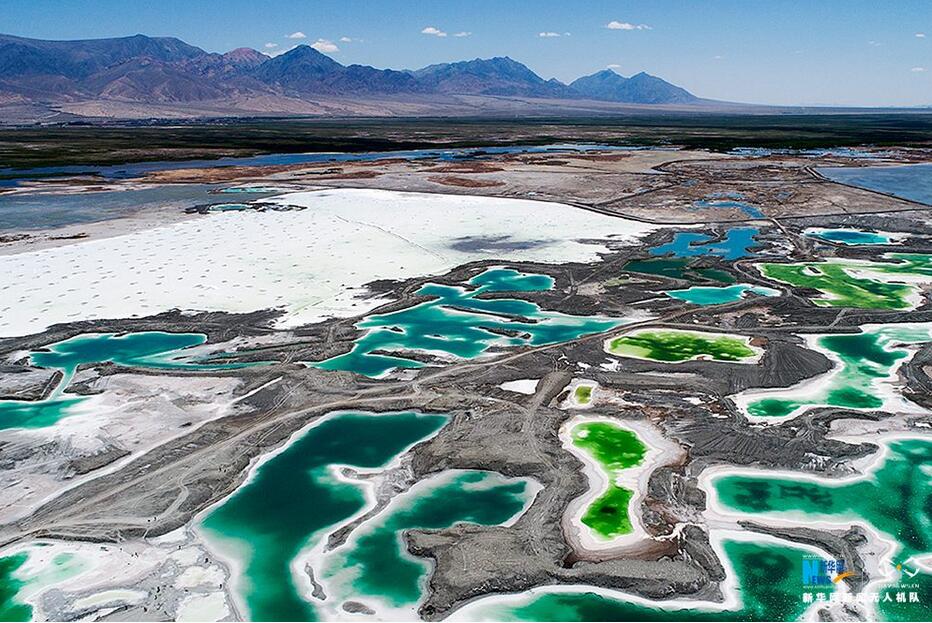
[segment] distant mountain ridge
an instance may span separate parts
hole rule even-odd
[[[415,70],[378,69],[363,65],[344,65],[305,44],[272,58],[250,48],[239,48],[223,54],[210,53],[175,38],[138,35],[111,39],[67,41],[44,41],[0,34],[0,104],[36,105],[81,110],[90,103],[99,110],[152,106],[161,111],[167,106],[195,106],[233,109],[259,106],[270,112],[287,112],[319,105],[318,97],[337,109],[341,101],[353,102],[357,110],[373,110],[366,102],[374,98],[417,111],[429,111],[434,102],[449,106],[452,101],[463,110],[474,104],[460,96],[565,101],[591,100],[638,105],[696,105],[705,102],[685,90],[644,72],[627,79],[607,69],[581,78],[567,85],[555,80],[545,80],[520,62],[505,57],[436,64]]]

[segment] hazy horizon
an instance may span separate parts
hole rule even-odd
[[[219,12],[211,2],[169,0],[156,6],[136,6],[109,0],[86,4],[55,0],[37,3],[9,1],[0,17],[0,32],[22,37],[65,40],[129,36],[136,34],[176,37],[211,52],[225,52],[238,47],[251,47],[273,56],[305,43],[344,64],[358,63],[381,68],[412,69],[435,63],[504,56],[518,60],[546,79],[554,77],[565,83],[608,67],[625,76],[643,71],[663,78],[707,99],[775,105],[932,106],[932,11],[927,3],[915,0],[890,7],[880,3],[828,1],[816,4],[792,2],[750,3],[726,0],[686,5],[671,2],[629,3],[594,2],[578,8],[549,0],[528,7],[518,2],[481,0],[464,5],[439,3],[426,6],[394,1],[378,3],[322,1],[300,5],[278,0],[257,5],[245,0],[229,0]]]

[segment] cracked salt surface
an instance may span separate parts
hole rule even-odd
[[[144,316],[172,309],[246,312],[275,307],[286,310],[281,326],[295,326],[331,317],[360,315],[385,301],[369,295],[363,285],[376,279],[398,279],[441,273],[461,264],[482,259],[520,260],[557,263],[594,260],[607,249],[604,242],[630,242],[655,228],[643,223],[592,213],[562,204],[525,200],[352,189],[291,193],[263,201],[308,208],[306,210],[220,213],[120,236],[0,257],[0,306],[0,337],[31,334],[56,323],[93,319]],[[560,231],[560,240],[530,248],[465,249],[455,241],[471,236],[504,236],[515,241],[549,239],[554,231]]]

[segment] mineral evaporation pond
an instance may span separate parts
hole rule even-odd
[[[623,271],[657,276],[694,282],[699,281],[709,281],[723,283],[734,283],[735,279],[732,275],[725,271],[713,268],[691,268],[692,261],[688,258],[663,257],[640,260],[632,260],[625,263],[622,268]]]
[[[494,347],[536,346],[566,342],[586,335],[603,332],[622,324],[623,320],[598,317],[586,317],[541,310],[538,305],[521,299],[505,298],[479,298],[484,294],[507,292],[529,292],[551,290],[554,284],[552,277],[499,268],[486,271],[469,280],[467,288],[429,283],[418,289],[417,295],[429,297],[429,301],[391,313],[368,316],[355,326],[366,333],[357,340],[351,352],[313,364],[321,369],[350,371],[372,377],[379,377],[396,368],[421,368],[424,364],[416,360],[381,353],[403,351],[417,351],[454,359],[470,359],[480,356]]]
[[[712,236],[706,234],[694,232],[677,232],[672,241],[650,249],[651,254],[657,256],[672,255],[679,258],[710,255],[720,257],[726,260],[734,260],[743,258],[751,255],[750,249],[761,245],[755,240],[760,230],[752,227],[730,228],[721,240],[714,240]]]
[[[909,566],[908,559],[932,555],[932,534],[928,528],[932,523],[932,480],[928,477],[932,467],[932,439],[896,439],[885,442],[886,452],[874,469],[863,476],[838,482],[825,478],[799,478],[786,475],[776,476],[726,473],[714,478],[712,483],[718,505],[730,511],[749,515],[788,516],[808,526],[818,521],[846,524],[859,519],[893,539],[898,546],[893,559]],[[920,596],[920,603],[878,603],[883,620],[927,620],[932,596],[932,575],[921,573],[912,578],[902,577],[900,581],[918,584]]]
[[[780,294],[779,290],[763,286],[755,286],[748,284],[733,284],[735,285],[718,287],[714,286],[694,286],[686,289],[665,291],[667,296],[698,305],[715,305],[736,302],[753,295],[767,297],[776,296]]]
[[[27,599],[39,589],[46,588],[72,577],[87,568],[86,562],[69,553],[60,553],[37,567],[32,559],[31,550],[20,550],[0,558],[0,621],[32,621],[34,612]],[[44,546],[41,542],[32,546],[40,548]]]
[[[810,228],[805,231],[805,236],[813,238],[852,246],[861,245],[882,245],[889,244],[894,241],[889,234],[855,229],[847,229],[841,228],[837,229],[815,228]]]
[[[836,260],[787,264],[763,263],[757,266],[764,276],[796,287],[816,289],[822,293],[819,297],[809,297],[813,303],[820,306],[865,308],[874,309],[912,309],[918,304],[919,286],[932,282],[932,254],[886,253],[881,257],[887,261],[866,262],[851,260]]]
[[[320,565],[320,576],[326,587],[325,592],[335,608],[344,599],[363,601],[378,612],[380,605],[393,609],[408,608],[409,616],[414,619],[414,607],[422,598],[430,565],[427,560],[411,556],[404,547],[403,533],[408,530],[436,530],[462,523],[497,525],[507,522],[521,513],[532,497],[532,488],[527,480],[509,478],[487,471],[454,471],[444,473],[417,484],[409,491],[398,498],[382,513],[358,528],[346,545],[328,554]]]
[[[608,339],[605,344],[605,350],[611,354],[640,359],[669,363],[678,363],[695,360],[707,360],[725,362],[750,363],[759,359],[762,350],[750,344],[751,338],[721,334],[670,329],[641,329],[622,336]]]
[[[664,605],[662,601],[650,603],[608,596],[582,590],[571,592],[549,592],[492,599],[489,605],[479,602],[465,613],[465,620],[504,621],[735,621],[795,621],[800,619],[811,605],[803,602],[800,575],[803,561],[812,553],[791,544],[759,543],[741,540],[725,540],[721,546],[735,573],[740,604],[733,609],[722,609],[714,604],[697,601],[694,607]],[[832,585],[823,589],[828,596],[833,590]]]
[[[322,611],[305,599],[291,572],[294,560],[320,543],[327,533],[368,506],[363,481],[354,482],[336,475],[343,467],[364,471],[385,469],[415,444],[434,435],[448,420],[447,416],[407,412],[376,414],[338,412],[298,434],[280,451],[261,462],[244,485],[205,515],[199,524],[210,546],[235,563],[234,589],[252,620],[317,620]],[[323,571],[315,569],[316,576],[357,594],[366,594],[390,605],[408,604],[418,600],[427,565],[403,553],[399,532],[412,528],[440,528],[462,521],[497,525],[524,509],[528,491],[527,481],[476,471],[458,471],[420,483],[353,535],[347,546],[328,553]]]
[[[932,323],[904,324],[864,325],[860,333],[813,336],[814,345],[832,359],[835,365],[830,372],[788,388],[767,390],[749,390],[733,397],[735,403],[751,417],[765,419],[793,417],[811,408],[826,406],[865,410],[880,409],[895,401],[897,410],[916,411],[920,407],[907,404],[889,384],[898,368],[911,355],[907,345],[917,345],[932,341]]]
[[[581,520],[599,540],[609,540],[632,533],[633,529],[629,507],[635,491],[618,483],[624,472],[643,463],[648,448],[632,430],[610,422],[593,421],[576,424],[570,432],[573,445],[588,454],[600,467],[607,479],[605,490],[584,510]]]
[[[213,364],[196,360],[186,355],[185,350],[205,343],[207,338],[204,334],[153,332],[129,333],[121,335],[111,333],[84,334],[56,343],[30,353],[29,360],[32,365],[60,370],[62,377],[55,389],[45,399],[36,401],[18,400],[0,400],[0,430],[14,428],[39,428],[53,425],[64,417],[75,413],[84,397],[65,395],[65,391],[79,366],[83,364],[110,362],[120,366],[165,369],[208,370],[229,369],[253,364]]]
[[[447,416],[408,412],[373,414],[347,412],[334,414],[294,437],[284,448],[259,464],[246,482],[229,497],[205,514],[199,525],[209,545],[234,563],[233,587],[252,620],[316,621],[317,611],[302,595],[292,576],[291,564],[301,551],[323,536],[325,530],[361,511],[367,504],[362,486],[338,479],[331,467],[336,465],[367,470],[383,468],[416,443],[433,435],[447,422]]]

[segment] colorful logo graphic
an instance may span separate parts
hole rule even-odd
[[[913,560],[912,556],[904,561],[900,562],[892,561],[891,563],[895,568],[898,571],[904,574],[910,578],[915,577],[919,572],[919,570],[911,566]]]
[[[846,570],[845,561],[840,559],[804,558],[802,561],[802,581],[805,586],[830,586],[839,582],[846,578],[854,575],[853,572]]]

